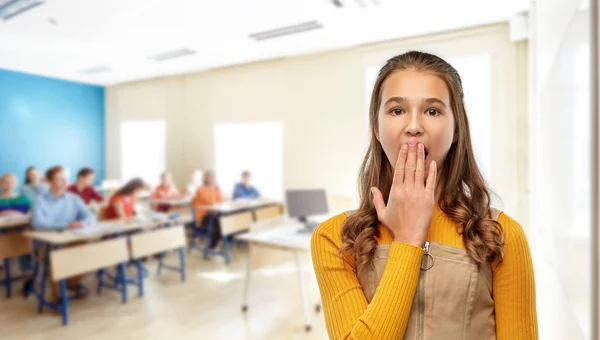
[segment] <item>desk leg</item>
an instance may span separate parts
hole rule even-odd
[[[307,295],[304,284],[304,280],[300,261],[298,252],[294,252],[294,257],[295,259],[298,278],[298,282],[300,287],[300,293],[302,301],[306,324],[305,325],[305,329],[308,333],[312,329],[310,317],[310,311],[308,306]]]
[[[138,289],[138,296],[141,297],[144,295],[144,281],[143,283],[144,277],[144,273],[141,259],[137,259],[136,261],[137,273],[138,279],[137,277]]]
[[[185,254],[184,249],[183,247],[179,249],[180,264],[180,268],[181,280],[184,281],[186,280],[186,271]]]
[[[68,299],[66,285],[66,281],[67,280],[63,279],[59,281],[59,282],[61,297],[61,304],[60,308],[62,315],[62,323],[65,327],[68,323]]]
[[[159,258],[157,272],[157,276],[160,276],[163,265],[163,263],[165,254],[164,252],[159,254]]]
[[[99,269],[96,274],[97,278],[97,294],[99,295],[101,294],[104,282],[104,274],[105,270],[103,269]]]
[[[34,241],[33,262],[33,267],[32,282],[31,287],[27,294],[35,293],[34,294],[35,296],[36,289],[36,285],[38,278],[40,263],[38,260],[39,259],[38,255],[41,250],[41,246],[37,246],[35,242]]]
[[[6,298],[10,298],[12,294],[11,289],[11,280],[12,282],[10,266],[11,265],[10,260],[11,259],[7,258],[2,262],[4,263],[5,273],[4,283],[6,291]]]
[[[42,313],[45,302],[46,285],[48,278],[49,255],[50,249],[50,245],[46,245],[42,251],[44,252],[44,257],[42,265],[42,274],[40,291],[39,298],[38,309],[38,313]]]
[[[127,303],[128,298],[127,287],[128,283],[127,282],[127,277],[125,269],[125,263],[120,263],[117,267],[117,268],[119,275],[119,280],[121,285],[122,291],[122,303]],[[114,282],[117,282],[116,278]]]
[[[242,312],[247,312],[248,308],[248,296],[251,278],[252,266],[252,258],[251,256],[252,250],[250,247],[250,251],[248,255],[248,260],[244,285],[242,303]]]

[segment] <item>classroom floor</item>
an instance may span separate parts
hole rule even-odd
[[[120,304],[120,293],[105,289],[100,297],[95,294],[95,279],[90,275],[85,282],[93,292],[87,298],[70,303],[70,325],[62,327],[60,315],[46,309],[42,315],[37,314],[36,299],[32,297],[24,301],[20,296],[7,300],[0,296],[0,339],[40,340],[45,339],[99,339],[106,340],[129,339],[279,339],[328,339],[322,313],[312,313],[313,330],[307,334],[304,330],[304,319],[294,262],[291,255],[273,264],[254,272],[249,295],[249,310],[245,315],[240,311],[248,249],[242,246],[233,248],[232,265],[226,266],[221,258],[204,260],[196,250],[188,256],[188,277],[186,282],[181,282],[177,272],[163,271],[160,277],[156,276],[156,262],[152,261],[147,264],[150,274],[146,281],[146,290],[144,298],[137,298],[137,288],[130,286],[130,300],[128,304]],[[308,281],[310,276],[306,275],[311,307],[319,300],[316,283]],[[176,264],[178,258],[175,254],[170,254],[166,262]],[[304,265],[306,270],[311,269],[308,260]],[[19,290],[21,284],[14,286]]]

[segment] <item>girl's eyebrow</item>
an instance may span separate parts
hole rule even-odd
[[[446,103],[442,100],[438,98],[433,97],[431,98],[424,98],[423,101],[424,103],[429,104],[436,104],[436,103],[441,105],[445,108],[447,108],[447,107]]]
[[[424,98],[423,97],[422,102],[426,104],[439,104],[446,108],[448,107],[444,101],[438,98],[432,97],[430,98]],[[390,104],[388,103],[394,102],[398,104],[402,104],[408,102],[408,101],[405,97],[401,97],[393,96],[395,97],[391,97],[383,104],[385,105]]]

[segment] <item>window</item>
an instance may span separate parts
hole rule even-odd
[[[121,123],[121,180],[125,182],[135,177],[140,177],[149,184],[153,185],[158,183],[159,176],[161,172],[165,171],[165,162],[166,156],[165,147],[166,141],[165,136],[166,132],[164,119],[155,121],[143,121],[125,122]]]
[[[263,122],[261,123],[249,123],[219,124],[214,127],[217,183],[218,181],[225,197],[231,197],[236,183],[240,181],[242,171],[247,170],[251,172],[253,184],[264,198],[283,199],[283,126],[281,122]]]

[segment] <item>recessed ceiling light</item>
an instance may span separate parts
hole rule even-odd
[[[156,54],[149,57],[151,59],[157,62],[165,61],[190,55],[198,53],[197,52],[197,51],[187,48],[182,48],[174,50],[173,50]]]
[[[109,72],[111,69],[108,67],[104,65],[99,65],[95,66],[85,69],[79,71],[80,74],[91,75],[95,75],[97,74]]]
[[[290,35],[296,34],[319,29],[323,28],[323,25],[319,22],[315,20],[289,26],[281,27],[255,33],[249,35],[249,37],[259,41]]]
[[[0,0],[0,19],[6,21],[36,7],[45,3],[45,0]]]

